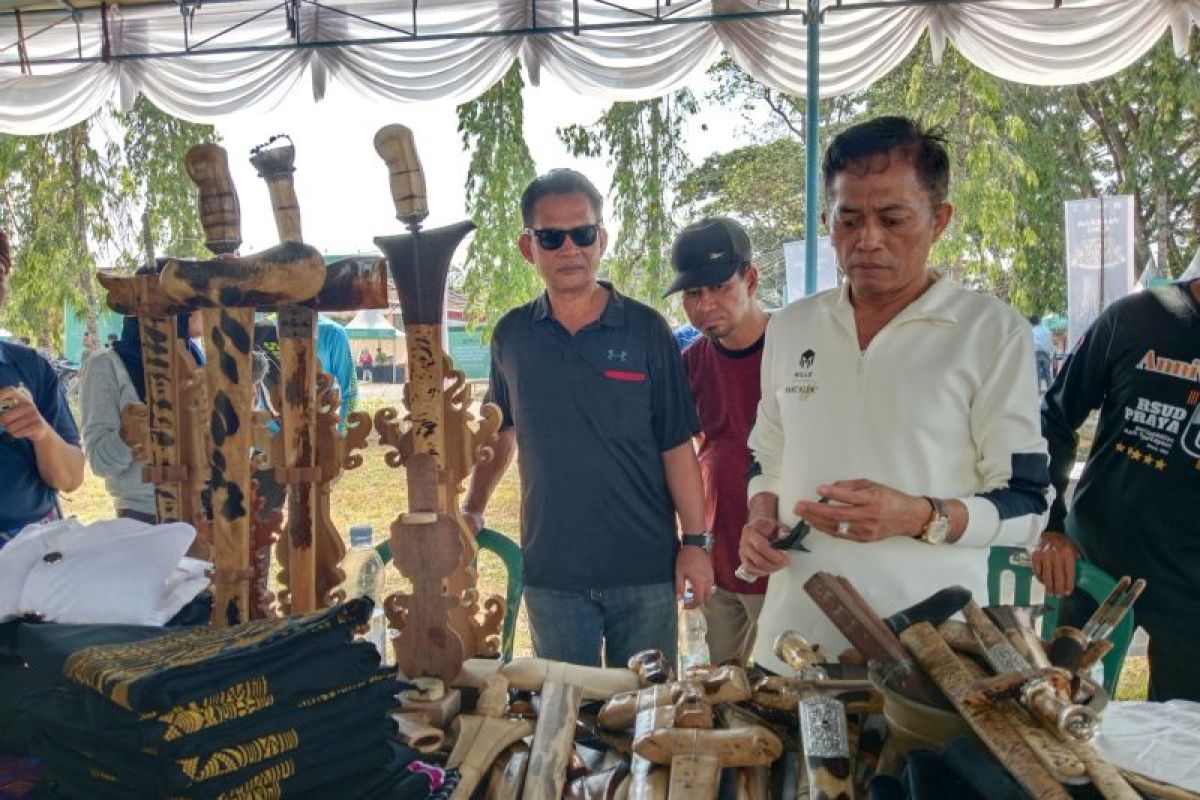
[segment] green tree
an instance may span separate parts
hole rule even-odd
[[[1200,243],[1200,32],[1193,30],[1184,57],[1176,56],[1170,38],[1165,36],[1142,60],[1108,79],[1075,87],[1066,92],[1084,117],[1081,129],[1088,147],[1087,157],[1099,178],[1097,188],[1107,192],[1135,195],[1136,268],[1141,269],[1149,262],[1151,242],[1157,245],[1159,265],[1167,275],[1179,275]]]
[[[535,167],[524,138],[523,82],[518,64],[514,62],[503,79],[478,98],[458,107],[459,130],[464,149],[472,153],[466,185],[467,205],[472,218],[478,227],[470,244],[460,285],[467,299],[466,311],[470,319],[483,326],[485,337],[505,311],[535,298],[542,287],[536,273],[524,260],[514,244],[523,227],[517,199],[535,176]]]
[[[3,310],[6,327],[35,338],[46,336],[59,344],[64,304],[84,316],[93,335],[99,303],[94,274],[96,266],[95,251],[112,245],[114,230],[112,213],[116,206],[110,178],[115,173],[113,148],[100,150],[91,145],[92,119],[56,133],[39,137],[1,137],[0,148],[4,150],[5,218],[3,223],[14,239],[14,269],[9,300]]]
[[[118,115],[118,120],[124,128],[124,197],[143,209],[141,231],[144,248],[148,229],[150,248],[146,255],[168,254],[180,257],[199,257],[207,254],[202,227],[196,208],[196,189],[185,171],[184,156],[193,145],[219,140],[214,127],[189,123],[167,114],[140,96],[130,113]]]
[[[610,195],[613,201],[613,214],[619,226],[618,239],[606,260],[607,277],[623,292],[659,308],[665,308],[669,302],[661,297],[672,273],[669,252],[675,230],[673,190],[686,176],[691,163],[684,149],[683,125],[687,117],[698,110],[693,94],[685,90],[663,98],[641,102],[614,103],[595,124],[574,125],[558,131],[560,138],[574,155],[594,157],[605,155],[613,173]]]
[[[0,174],[6,199],[0,210],[0,223],[13,234],[15,267],[9,302],[2,311],[7,326],[34,337],[46,336],[60,346],[64,305],[83,317],[93,335],[103,299],[94,276],[98,267],[130,268],[146,262],[147,253],[195,254],[200,240],[193,188],[182,169],[183,154],[194,143],[216,140],[214,128],[176,121],[141,98],[128,114],[107,109],[65,130],[42,136],[0,136]],[[145,217],[143,224],[130,223]]]
[[[1137,268],[1147,264],[1150,242],[1156,242],[1166,274],[1178,274],[1200,241],[1200,34],[1193,32],[1185,58],[1176,57],[1166,37],[1135,65],[1108,79],[1077,87],[1034,87],[1005,82],[971,65],[951,48],[933,65],[926,40],[890,74],[859,93],[822,102],[822,142],[846,124],[881,114],[905,114],[944,131],[951,158],[951,201],[956,207],[955,221],[931,257],[963,281],[1007,300],[1026,313],[1065,309],[1063,202],[1115,192],[1134,194]],[[802,237],[802,200],[772,196],[768,188],[802,183],[803,160],[771,159],[767,154],[803,140],[803,101],[769,90],[726,60],[711,71],[718,87],[709,99],[725,108],[741,108],[753,128],[756,144],[711,158],[683,182],[680,192],[703,208],[728,212],[750,223],[775,217],[769,224],[785,238]],[[755,243],[770,247],[771,237],[758,233]],[[763,214],[762,203],[774,206],[775,214]],[[790,227],[777,220],[797,217]]]

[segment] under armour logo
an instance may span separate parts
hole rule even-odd
[[[627,351],[617,351],[613,349],[607,349],[607,358],[611,361],[618,361],[624,363],[627,361]]]

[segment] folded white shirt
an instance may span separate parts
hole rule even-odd
[[[0,620],[29,614],[48,622],[83,624],[88,623],[162,625],[208,585],[207,562],[183,557],[196,535],[193,527],[183,522],[154,525],[128,519],[105,520],[84,526],[72,520],[27,527],[0,551]]]

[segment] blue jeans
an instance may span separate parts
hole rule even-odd
[[[662,651],[670,664],[675,664],[677,645],[677,608],[673,582],[597,589],[560,590],[526,586],[524,596],[535,654],[540,657],[588,666],[601,666],[602,650],[604,663],[610,667],[625,667],[630,656],[642,650],[657,649]]]

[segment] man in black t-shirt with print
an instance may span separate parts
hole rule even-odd
[[[1051,595],[1070,596],[1075,584],[1074,564],[1080,554],[1114,577],[1145,578],[1148,586],[1134,608],[1137,623],[1150,634],[1150,699],[1161,701],[1177,698],[1200,701],[1200,588],[1200,279],[1142,291],[1119,300],[1103,311],[1070,356],[1043,402],[1043,433],[1049,445],[1051,472],[1058,495],[1034,555],[1034,570]],[[1097,433],[1069,510],[1062,499],[1076,455],[1078,428],[1095,408],[1101,411]],[[1062,624],[1081,624],[1086,619],[1075,597],[1064,604]]]

